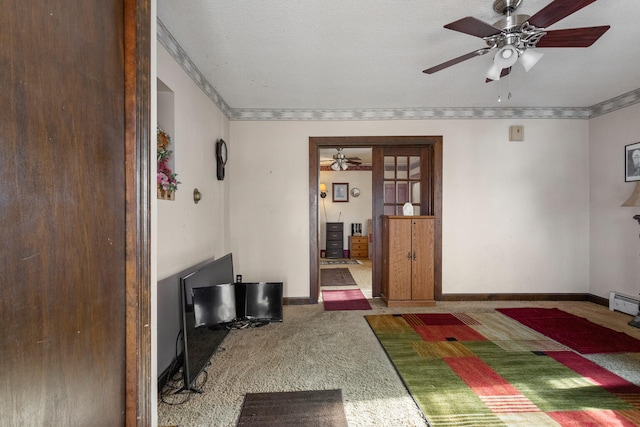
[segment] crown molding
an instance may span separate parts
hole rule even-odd
[[[157,22],[157,39],[167,50],[174,59],[196,84],[212,101],[222,112],[227,118],[231,118],[231,109],[222,97],[213,86],[200,71],[160,19],[158,17]]]
[[[639,88],[595,105],[590,108],[591,112],[589,118],[593,118],[599,116],[624,108],[635,104],[640,103],[640,88]]]
[[[574,119],[588,119],[590,114],[589,108],[508,108],[474,107],[470,108],[437,108],[391,109],[329,110],[263,109],[231,109],[231,120],[242,121],[249,121],[272,120],[278,121],[299,120],[324,120],[337,121],[344,120],[348,121],[361,120],[433,120],[456,119],[503,119],[507,118],[530,119],[549,119],[553,118]]]
[[[160,19],[157,17],[157,39],[167,50],[173,58],[230,121],[348,121],[371,120],[434,120],[459,119],[588,119],[600,116],[635,104],[640,103],[640,88],[621,95],[590,107],[544,107],[528,108],[524,107],[512,108],[477,107],[463,108],[428,108],[382,109],[329,110],[317,109],[237,109],[231,108],[213,86],[200,71]]]

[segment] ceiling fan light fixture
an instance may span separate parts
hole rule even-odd
[[[487,73],[486,78],[495,81],[500,79],[502,69],[497,65],[494,62],[490,68]]]
[[[497,53],[494,58],[494,64],[498,66],[501,70],[513,66],[517,62],[518,58],[518,52],[514,46],[510,45],[506,45],[500,49]]]
[[[519,60],[527,72],[542,58],[543,54],[530,48],[525,50],[520,56]]]
[[[341,164],[342,170],[346,170],[348,169],[348,165],[346,161],[342,161]]]
[[[339,171],[340,169],[340,167],[337,161],[333,163],[332,163],[330,167],[331,167],[331,169],[335,171]]]

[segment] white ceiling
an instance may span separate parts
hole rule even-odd
[[[517,65],[509,78],[488,84],[484,82],[493,54],[477,57],[431,75],[423,74],[422,70],[486,46],[480,38],[442,28],[446,24],[467,16],[473,16],[491,24],[501,17],[492,10],[493,0],[267,0],[158,0],[158,17],[203,74],[232,109],[314,109],[318,110],[462,107],[588,107],[640,88],[640,37],[640,5],[638,0],[599,0],[553,25],[548,29],[611,25],[611,29],[590,48],[540,49],[545,55],[529,73]],[[532,15],[548,4],[551,0],[525,0],[517,12]],[[500,93],[503,101],[496,103]]]

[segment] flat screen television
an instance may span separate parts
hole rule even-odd
[[[182,305],[182,329],[184,346],[183,351],[183,376],[184,384],[182,390],[200,391],[192,385],[208,363],[211,357],[229,331],[225,329],[212,327],[196,327],[196,323],[193,294],[195,289],[233,283],[233,265],[232,254],[230,253],[180,277]]]
[[[247,283],[236,283],[236,312],[237,318],[256,322],[281,322],[283,319],[283,282],[249,282]]]

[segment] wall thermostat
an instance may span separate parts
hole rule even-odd
[[[516,142],[524,141],[524,126],[518,125],[513,125],[515,126],[510,126],[509,131],[509,141],[518,141]]]

